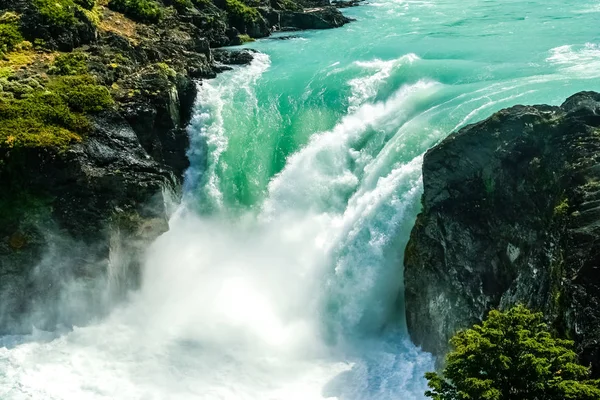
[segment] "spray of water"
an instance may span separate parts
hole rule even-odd
[[[228,214],[220,192],[219,158],[228,145],[222,110],[223,103],[242,96],[250,104],[256,104],[252,85],[269,67],[269,58],[260,54],[249,68],[236,72],[240,80],[223,78],[200,86],[198,114],[191,128],[192,145],[185,200],[170,222],[170,231],[160,237],[148,251],[141,289],[102,322],[50,337],[39,331],[18,340],[21,344],[0,349],[0,397],[4,399],[304,399],[421,399],[424,388],[422,373],[431,367],[430,356],[418,352],[407,340],[401,322],[387,327],[387,322],[403,318],[396,302],[402,279],[399,259],[403,245],[395,239],[410,229],[420,191],[420,157],[377,167],[386,136],[395,134],[389,119],[406,121],[419,112],[412,105],[435,89],[436,83],[420,82],[404,87],[385,103],[364,103],[331,130],[315,136],[270,183],[266,199],[260,207],[242,214]],[[212,212],[197,208],[199,201],[212,203]],[[372,85],[373,76],[366,76],[364,85]],[[366,137],[371,145],[359,144]]]

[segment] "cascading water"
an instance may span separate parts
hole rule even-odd
[[[557,103],[578,90],[599,90],[600,56],[596,23],[600,9],[596,1],[587,0],[570,7],[560,0],[521,2],[375,0],[346,12],[359,21],[329,32],[303,32],[290,41],[264,40],[251,45],[261,51],[251,65],[224,73],[199,85],[197,111],[189,130],[192,142],[183,203],[170,220],[171,230],[158,239],[148,252],[141,289],[104,320],[66,332],[33,331],[28,337],[0,337],[0,399],[15,399],[333,399],[351,400],[423,399],[423,373],[433,367],[433,358],[410,345],[404,326],[402,296],[402,253],[419,206],[422,183],[420,173],[423,153],[452,130],[516,103]]]

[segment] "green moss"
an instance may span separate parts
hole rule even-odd
[[[87,66],[87,54],[80,52],[73,52],[69,53],[61,54],[57,56],[54,62],[49,70],[49,73],[59,75],[78,75],[86,73],[88,69]]]
[[[75,24],[77,22],[75,15],[76,6],[73,0],[33,0],[33,3],[43,21],[52,26],[62,28],[69,27]]]
[[[163,15],[163,10],[160,4],[152,0],[111,0],[108,5],[112,10],[121,12],[131,19],[142,22],[149,23],[155,23],[159,22]]]
[[[243,43],[253,42],[256,40],[252,38],[249,35],[245,34],[239,34],[238,37],[243,45]]]
[[[553,213],[555,217],[563,217],[567,215],[569,209],[569,205],[568,200],[566,197],[562,199],[560,203],[555,206]]]
[[[0,79],[5,78],[7,78],[13,75],[14,72],[12,68],[10,67],[0,67]]]
[[[86,8],[82,6],[78,6],[78,7],[81,12],[89,22],[95,26],[99,26],[101,19],[101,13],[102,13],[101,9],[98,5],[94,5],[91,9],[86,9]]]
[[[176,71],[167,64],[163,62],[159,62],[161,63],[156,63],[155,66],[161,75],[168,79],[174,79],[177,75]]]
[[[82,136],[90,131],[90,123],[83,113],[90,113],[102,110],[112,105],[113,101],[106,87],[98,85],[92,77],[87,75],[56,77],[48,83],[45,88],[37,87],[31,82],[19,83],[31,89],[26,96],[21,95],[12,97],[0,98],[0,148],[41,147],[52,147],[64,149],[70,144],[81,140]]]
[[[60,95],[64,102],[74,111],[86,113],[97,112],[110,107],[113,103],[109,90],[105,87],[98,84],[92,76],[88,75],[80,75],[76,76],[67,76],[61,77],[50,82],[47,86],[47,88]]]
[[[19,30],[19,18],[16,14],[9,12],[5,12],[0,18],[0,54],[5,54],[3,53],[9,52],[15,49],[17,45],[24,40]]]
[[[256,22],[260,16],[259,12],[254,8],[250,7],[239,0],[226,0],[226,10],[233,19],[239,21],[239,22],[250,23]]]

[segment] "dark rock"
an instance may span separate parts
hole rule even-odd
[[[331,4],[330,0],[301,0],[297,2],[304,8],[310,8],[327,7],[331,5]]]
[[[33,42],[37,37],[45,40],[47,47],[57,49],[63,51],[71,51],[75,48],[93,42],[97,37],[98,33],[95,25],[83,12],[76,8],[73,9],[74,19],[72,23],[60,25],[54,24],[44,18],[33,5],[32,2],[17,2],[14,4],[7,5],[1,8],[17,10],[22,13],[21,20],[21,30],[25,38]]]
[[[302,12],[286,11],[273,11],[269,16],[269,22],[279,30],[283,30],[288,31],[292,29],[298,30],[311,29],[330,29],[343,26],[347,23],[352,21],[350,18],[346,17],[335,7],[320,7],[322,8],[307,9]]]
[[[269,38],[269,40],[289,40],[296,39],[300,38],[300,36],[294,35],[286,35],[284,36],[278,36]]]
[[[418,217],[405,253],[405,279],[407,324],[412,340],[426,350],[440,356],[447,351],[449,338],[457,331],[481,321],[492,308],[506,308],[519,302],[544,312],[549,323],[558,334],[574,339],[583,362],[592,364],[597,377],[600,371],[600,93],[584,92],[570,97],[561,107],[539,106],[516,106],[499,112],[482,122],[462,128],[425,154],[423,169],[424,194],[422,198],[423,210]]]
[[[339,9],[340,8],[344,8],[355,7],[360,5],[365,1],[363,0],[342,0],[340,1],[334,1],[330,4],[332,5]]]
[[[177,192],[180,181],[172,170],[152,159],[141,146],[137,136],[120,115],[112,110],[93,118],[94,128],[88,139],[64,152],[41,148],[1,150],[0,189],[3,194],[0,199],[2,213],[0,229],[0,298],[2,302],[0,313],[0,334],[29,331],[32,325],[44,329],[53,329],[57,324],[68,325],[81,323],[100,312],[108,290],[114,291],[110,297],[114,302],[137,284],[139,265],[143,250],[152,240],[167,229],[166,194]],[[80,309],[76,315],[63,309],[66,284],[76,282],[78,287],[87,287],[80,298],[71,299]],[[111,276],[117,270],[121,277]]]
[[[109,308],[108,300],[120,298],[138,283],[142,250],[167,227],[167,204],[172,192],[176,195],[189,163],[186,153],[189,143],[186,127],[190,121],[197,92],[197,79],[212,78],[232,65],[249,64],[253,58],[254,51],[214,51],[210,48],[241,43],[240,32],[258,38],[270,35],[272,30],[271,18],[285,21],[296,29],[331,28],[345,22],[344,17],[333,8],[311,10],[307,13],[271,10],[271,0],[261,0],[251,5],[261,14],[256,18],[233,17],[225,9],[225,1],[194,2],[192,7],[182,7],[181,2],[157,0],[163,7],[160,22],[150,24],[132,20],[100,3],[89,13],[73,7],[73,23],[54,25],[36,9],[32,0],[0,0],[0,10],[20,14],[20,28],[25,38],[36,43],[36,62],[13,73],[0,89],[6,97],[20,99],[43,87],[56,77],[50,74],[52,59],[38,46],[45,46],[49,50],[85,52],[85,71],[93,82],[106,87],[116,104],[101,114],[86,115],[94,129],[81,135],[82,140],[60,149],[50,147],[14,148],[0,142],[0,334],[29,331],[32,327],[51,329],[58,325],[80,324]],[[299,12],[302,6],[283,0],[288,5]],[[73,296],[69,282],[74,282],[78,295]],[[100,29],[91,18],[101,19]]]
[[[244,65],[249,64],[253,60],[255,51],[249,49],[245,50],[233,51],[221,49],[213,50],[213,57],[216,62],[228,65]]]

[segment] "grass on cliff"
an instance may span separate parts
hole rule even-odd
[[[87,65],[87,55],[82,52],[74,52],[70,53],[65,53],[57,56],[49,70],[49,73],[59,75],[79,75],[87,73],[88,70]]]
[[[108,4],[109,8],[115,11],[122,13],[133,20],[146,23],[158,23],[163,16],[163,7],[155,1],[151,0],[111,0]]]
[[[247,24],[255,22],[259,19],[260,15],[256,9],[245,4],[239,0],[226,0],[226,10],[234,21],[242,21]]]
[[[42,20],[50,26],[63,28],[73,26],[77,21],[75,15],[76,5],[73,0],[34,0],[33,4]]]
[[[0,148],[33,147],[52,147],[64,149],[70,144],[81,140],[82,136],[90,131],[90,122],[84,114],[100,111],[112,105],[113,101],[107,88],[97,84],[92,76],[86,75],[58,77],[53,79],[44,86],[35,87],[21,83],[14,87],[10,86],[1,92],[0,105]],[[11,83],[5,80],[3,84]]]

